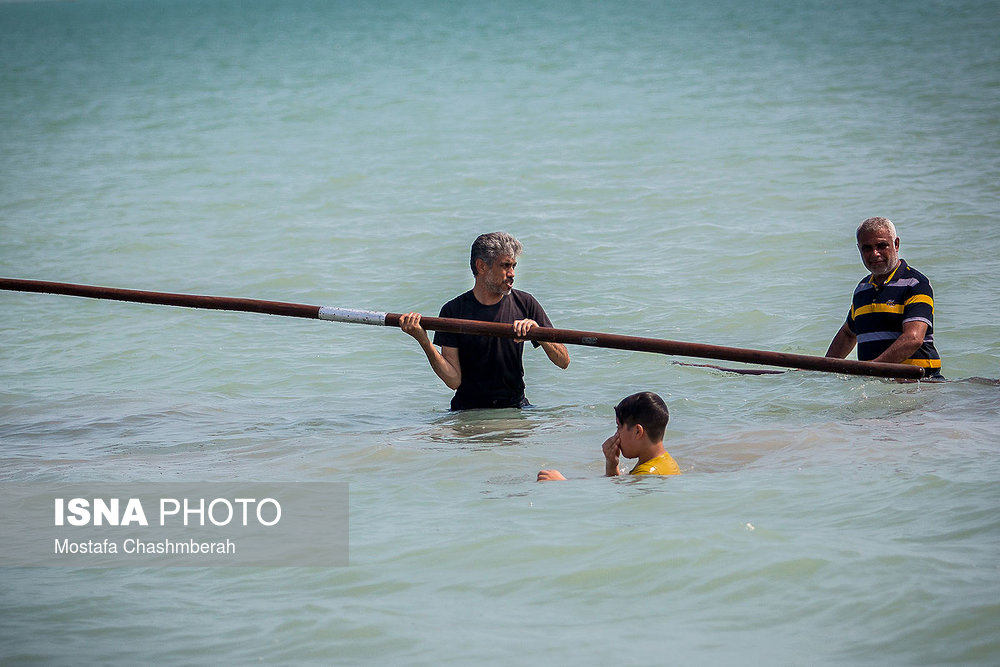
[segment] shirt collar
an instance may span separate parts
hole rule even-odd
[[[897,272],[906,266],[905,260],[900,257],[897,266],[888,276],[883,282],[879,283],[875,281],[873,273],[868,276],[868,283],[876,287],[881,287],[891,282]]]

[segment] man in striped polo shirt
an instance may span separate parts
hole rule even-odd
[[[874,217],[864,220],[858,227],[856,237],[863,264],[872,273],[860,281],[854,292],[852,306],[845,322],[832,341],[826,357],[844,358],[858,345],[858,360],[910,364],[924,368],[925,377],[940,377],[941,359],[933,344],[933,291],[928,279],[898,256],[899,241],[893,222],[883,217]]]

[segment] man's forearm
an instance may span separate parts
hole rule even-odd
[[[919,348],[922,342],[922,338],[915,340],[903,334],[895,342],[873,361],[889,363],[900,363],[910,358]]]
[[[461,369],[457,368],[443,356],[433,344],[428,340],[427,342],[421,341],[421,346],[432,368],[437,376],[451,389],[457,389],[461,383]]]
[[[541,342],[542,347],[550,361],[562,369],[566,369],[570,362],[570,357],[567,349],[563,344],[548,342]]]
[[[826,357],[844,359],[853,350],[856,344],[856,337],[845,324],[837,333],[831,343],[825,355]]]

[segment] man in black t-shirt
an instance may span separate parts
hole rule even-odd
[[[420,314],[411,312],[400,317],[400,328],[419,342],[437,376],[456,393],[451,402],[451,409],[523,407],[529,403],[524,395],[523,366],[523,340],[488,336],[435,332],[433,344],[420,324]],[[523,336],[534,326],[552,327],[551,322],[536,299],[526,292],[512,289],[517,259],[522,249],[521,243],[507,233],[496,232],[479,236],[472,246],[470,264],[475,280],[473,289],[451,300],[442,307],[439,317],[510,323],[516,336]],[[541,346],[551,361],[562,369],[568,367],[570,359],[564,344],[532,341],[535,347]]]

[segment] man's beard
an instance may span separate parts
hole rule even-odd
[[[488,287],[496,294],[502,296],[507,296],[510,294],[512,287],[512,283],[509,284],[507,281],[501,281],[497,282],[492,282],[488,283]]]

